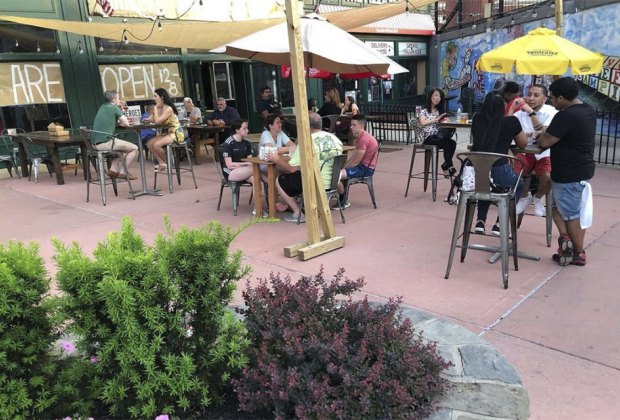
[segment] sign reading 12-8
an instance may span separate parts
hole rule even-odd
[[[104,91],[109,90],[114,90],[118,91],[121,98],[126,101],[151,99],[153,97],[153,93],[156,88],[163,88],[167,90],[171,97],[179,97],[184,96],[182,81],[179,72],[178,63],[143,63],[141,64],[99,65],[102,86]]]

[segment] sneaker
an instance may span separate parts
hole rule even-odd
[[[263,214],[262,217],[264,218],[268,218],[269,214],[268,211],[263,210]],[[256,216],[256,209],[253,209],[252,211],[252,215],[255,216]]]
[[[585,251],[581,251],[583,252],[575,252],[573,255],[573,259],[570,263],[571,265],[584,266],[586,265],[586,255]]]
[[[542,198],[533,197],[534,208],[534,212],[535,216],[540,217],[544,217],[545,215],[545,208],[542,202]]]
[[[485,225],[484,221],[480,220],[478,220],[475,227],[475,233],[478,234],[484,234],[485,232]]]
[[[283,220],[288,221],[286,222],[297,223],[298,221],[298,215],[297,217],[294,213],[290,213],[285,216]],[[302,214],[299,221],[301,223],[305,223],[305,216]]]
[[[342,209],[350,208],[351,204],[348,200],[343,204],[341,204]],[[338,204],[337,203],[331,206],[331,210],[340,210],[340,208]]]
[[[529,196],[521,198],[518,202],[516,206],[516,214],[522,214],[528,206],[532,203],[533,199],[533,198],[530,192],[528,195]]]
[[[560,236],[558,239],[558,245],[559,245],[557,257],[551,257],[556,261],[557,261],[560,266],[565,266],[569,264],[573,261],[573,255],[574,253],[573,248],[573,244],[571,240],[568,236]]]
[[[500,228],[498,223],[495,223],[492,228],[491,233],[496,236],[500,236]]]

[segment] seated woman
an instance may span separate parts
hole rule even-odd
[[[185,140],[185,135],[177,116],[178,112],[171,98],[166,90],[162,88],[157,88],[154,93],[155,106],[152,107],[152,115],[145,120],[160,124],[165,124],[166,126],[160,129],[158,134],[147,142],[147,149],[151,152],[158,162],[154,167],[155,171],[162,172],[167,172],[166,158],[164,148],[172,142],[181,143]]]
[[[504,116],[505,103],[502,96],[492,93],[487,94],[480,111],[474,115],[471,128],[473,142],[471,151],[507,154],[513,138],[518,147],[522,148],[527,145],[527,137],[517,117],[511,116]],[[496,186],[511,188],[515,185],[518,177],[507,158],[503,158],[495,162],[490,173]],[[479,201],[477,209],[478,213],[475,232],[481,234],[485,233],[485,224],[490,203],[486,201]],[[516,197],[521,197],[524,182],[520,179],[516,191]],[[492,229],[492,233],[499,236],[500,230],[497,220]]]
[[[439,122],[445,117],[444,106],[444,95],[442,90],[438,88],[434,88],[430,90],[427,99],[426,106],[421,109],[418,119],[423,134],[424,144],[436,145],[443,150],[444,161],[441,166],[446,177],[456,174],[456,170],[453,165],[452,159],[456,149],[456,141],[451,138],[454,132],[442,130],[439,126]]]
[[[283,130],[282,127],[282,121],[279,115],[273,114],[269,114],[265,120],[265,130],[262,132],[260,140],[260,146],[277,147],[279,155],[289,153],[295,145]]]
[[[292,153],[296,145],[284,132],[282,129],[282,123],[280,117],[276,114],[269,114],[265,120],[265,129],[261,135],[260,142],[260,146],[276,147],[278,154],[283,154]],[[276,211],[284,211],[289,207],[286,205],[277,201],[276,206]],[[261,165],[261,169],[264,173],[266,169],[266,165]],[[266,175],[262,177],[266,182]]]
[[[251,143],[246,138],[249,130],[247,119],[236,119],[231,124],[231,129],[233,133],[221,146],[223,160],[220,161],[225,177],[230,181],[239,182],[245,181],[253,184],[253,171],[251,162],[242,162],[242,158],[252,157],[252,150]]]
[[[341,115],[347,115],[354,116],[359,114],[359,107],[355,104],[355,100],[353,96],[346,96],[345,99],[342,109]]]

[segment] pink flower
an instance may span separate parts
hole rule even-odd
[[[162,414],[158,416],[154,419],[157,420],[169,420],[169,416],[165,414]]]
[[[97,357],[95,356],[91,356],[89,359],[91,363],[97,363],[98,361]]]
[[[66,341],[64,342],[62,342],[61,346],[62,350],[66,351],[68,354],[72,354],[76,349],[74,344],[72,342]]]

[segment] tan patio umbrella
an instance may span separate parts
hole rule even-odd
[[[399,66],[387,57],[373,50],[356,38],[334,26],[319,15],[309,15],[299,18],[293,0],[286,0],[287,23],[277,25],[226,45],[214,51],[279,65],[291,64],[298,131],[304,200],[306,212],[307,241],[284,248],[285,255],[290,257],[297,256],[303,261],[344,246],[344,238],[335,235],[331,214],[324,192],[324,186],[310,137],[304,67],[312,67],[336,73],[386,73],[391,66],[392,71],[397,70]],[[319,228],[319,221],[322,228],[322,236]]]
[[[592,52],[556,34],[554,30],[541,27],[530,31],[525,35],[481,55],[475,67],[479,70],[495,73],[509,73],[515,68],[517,74],[531,74],[560,75],[565,74],[569,68],[573,75],[600,73],[604,57],[598,53]]]

